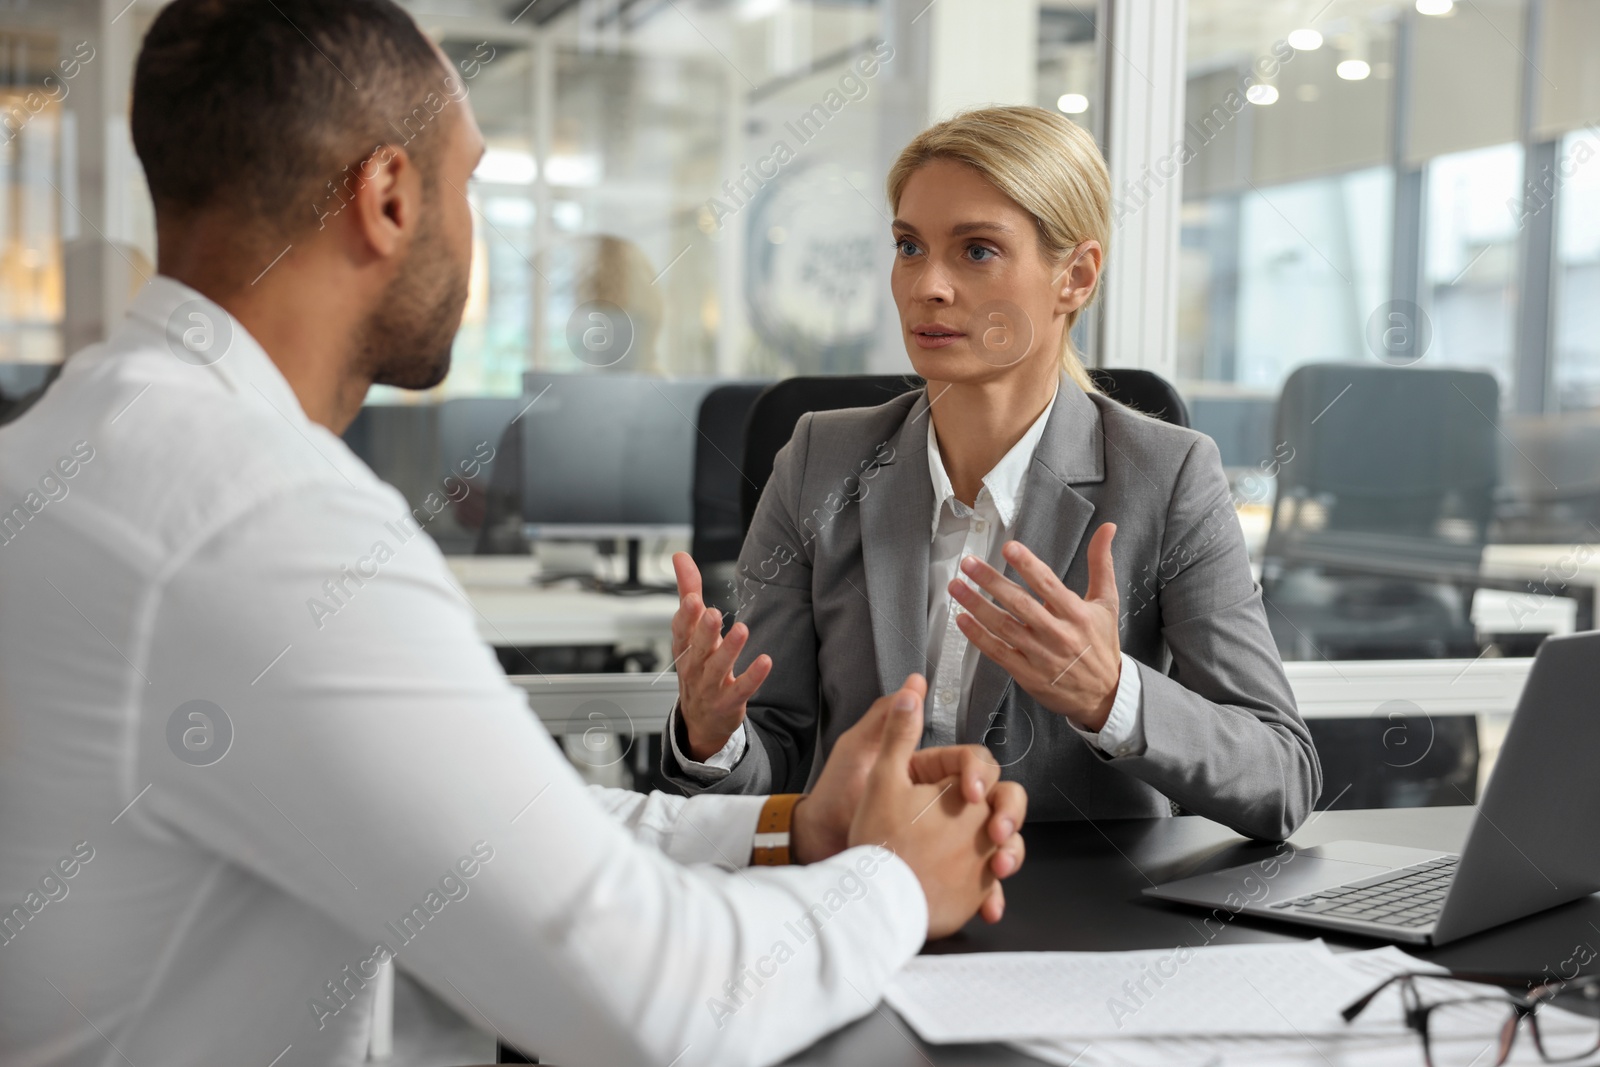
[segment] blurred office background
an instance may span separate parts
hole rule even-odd
[[[577,576],[581,591],[603,597],[662,580],[666,553],[697,538],[695,449],[721,454],[723,524],[736,522],[744,413],[762,385],[797,376],[907,374],[887,282],[891,253],[882,180],[899,147],[929,122],[976,103],[1029,103],[1060,110],[1095,133],[1112,164],[1118,211],[1104,299],[1075,334],[1092,365],[1152,370],[1177,386],[1193,425],[1218,440],[1283,655],[1313,685],[1358,684],[1361,663],[1438,661],[1406,677],[1477,679],[1486,661],[1529,656],[1545,634],[1594,627],[1600,533],[1600,100],[1600,0],[532,0],[409,0],[406,5],[456,64],[490,146],[470,189],[477,227],[471,291],[449,378],[427,395],[376,388],[347,441],[428,516],[428,528],[472,586]],[[0,17],[0,420],[21,411],[66,355],[103,335],[155,262],[152,216],[126,126],[132,57],[162,0],[8,0]],[[1470,704],[1350,699],[1351,715],[1319,725],[1327,754],[1345,744],[1394,769],[1395,728],[1449,734],[1410,783],[1356,798],[1443,803],[1485,774],[1499,728]],[[660,669],[666,665],[647,624],[599,643],[532,640],[490,619],[484,629],[511,671]],[[731,437],[707,431],[705,399],[733,382],[748,388],[719,394]],[[1345,719],[1366,719],[1361,737],[1340,735]]]

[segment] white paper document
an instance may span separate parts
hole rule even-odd
[[[1226,946],[1123,952],[958,954],[916,957],[890,984],[885,998],[925,1040],[936,1043],[999,1041],[1053,1037],[1094,1038],[1231,1033],[1298,1035],[1347,1031],[1338,1011],[1372,987],[1372,981],[1334,963],[1333,955],[1320,940],[1293,944]]]
[[[1414,1030],[1392,1030],[1391,1023],[1401,1017],[1401,994],[1395,986],[1381,993],[1343,1034],[1288,1037],[1244,1034],[1143,1038],[1115,1038],[1087,1042],[1073,1039],[1017,1041],[1013,1047],[1057,1067],[1420,1067],[1423,1061],[1420,1040]],[[1498,1059],[1498,1034],[1507,1012],[1491,1002],[1484,1005],[1475,1022],[1452,1033],[1433,1027],[1434,1050],[1440,1064],[1489,1064]],[[1335,963],[1362,977],[1369,990],[1390,975],[1439,969],[1391,946],[1375,950],[1334,954]],[[1597,1021],[1546,1008],[1539,1012],[1546,1035],[1562,1034],[1561,1046],[1569,1049],[1595,1033]],[[1485,995],[1486,986],[1442,980],[1426,983],[1421,991],[1425,999]],[[1514,1045],[1508,1067],[1534,1067],[1543,1063],[1529,1033],[1521,1033]],[[1592,1056],[1562,1067],[1596,1067],[1600,1056]]]
[[[1353,1023],[1345,1023],[1338,1013],[1390,975],[1439,969],[1392,946],[1364,952],[1332,953],[1320,941],[1301,944],[1215,947],[1178,952],[981,954],[918,958],[891,987],[887,998],[925,1040],[935,1043],[1000,1040],[1046,1063],[1069,1067],[1417,1067],[1423,1062],[1419,1036],[1404,1025],[1398,986],[1382,992]],[[1510,1010],[1491,998],[1477,1013],[1454,1014],[1459,1033],[1434,1033],[1436,1051],[1446,1063],[1494,1062],[1499,1029]],[[1583,1038],[1595,1033],[1600,1023],[1546,1007],[1539,1015],[1546,1034]],[[1490,987],[1441,979],[1426,981],[1420,990],[1425,1000],[1496,995]],[[1511,1065],[1541,1064],[1530,1033],[1523,1032],[1514,1046]],[[1104,1004],[1115,993],[1130,1004],[1126,981],[1139,1001],[1131,1015]],[[1600,1055],[1575,1062],[1585,1067],[1600,1065]]]

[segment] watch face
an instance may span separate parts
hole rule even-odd
[[[848,181],[844,168],[830,162],[787,168],[764,187],[753,204],[747,233],[748,299],[752,326],[765,343],[793,362],[796,373],[859,372],[877,333],[883,288],[887,277],[888,227],[869,196]]]

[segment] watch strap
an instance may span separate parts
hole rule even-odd
[[[793,812],[803,794],[775,794],[766,799],[758,818],[752,849],[751,864],[764,866],[786,865],[791,863],[791,836]]]

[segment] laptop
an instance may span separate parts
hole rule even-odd
[[[1545,639],[1537,652],[1506,737],[1460,854],[1360,841],[1338,841],[1310,848],[1284,849],[1267,860],[1173,881],[1145,890],[1147,895],[1161,899],[1411,944],[1440,944],[1589,895],[1600,886],[1600,776],[1593,765],[1600,754],[1600,631]]]

